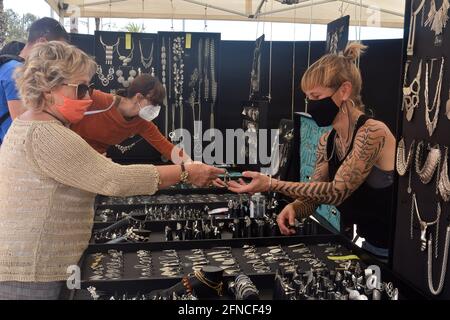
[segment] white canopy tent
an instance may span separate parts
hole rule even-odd
[[[303,0],[293,1],[299,3],[290,5],[281,2],[290,0],[46,0],[53,9],[58,12],[61,17],[87,17],[110,18],[144,18],[209,20],[260,21],[299,23],[326,24],[343,15],[350,15],[351,24],[365,26],[403,28],[405,0]]]

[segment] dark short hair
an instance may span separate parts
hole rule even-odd
[[[11,41],[4,45],[2,49],[0,51],[0,55],[4,55],[5,54],[17,56],[21,53],[22,49],[25,47],[25,43],[18,41]]]
[[[40,38],[44,38],[48,41],[61,40],[69,41],[69,37],[64,27],[57,20],[48,17],[44,17],[33,22],[29,29],[29,33],[28,40],[29,43],[33,43]]]
[[[166,94],[165,90],[163,86],[157,77],[154,77],[149,74],[143,73],[136,77],[131,83],[127,90],[126,97],[130,98],[134,97],[136,94],[140,93],[154,104],[157,105],[161,105],[162,104]]]

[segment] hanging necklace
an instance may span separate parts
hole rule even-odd
[[[414,55],[415,31],[416,33],[416,20],[417,16],[419,13],[423,8],[426,0],[422,0],[420,4],[416,10],[414,12],[413,8],[414,0],[411,0],[411,13],[410,24],[408,41],[407,50],[407,55],[411,57],[412,56]]]
[[[121,60],[123,66],[127,66],[133,59],[134,55],[134,43],[132,40],[131,45],[131,50],[128,56],[121,55],[119,51],[119,46],[120,45],[116,46],[116,51],[119,57],[119,60]],[[119,39],[120,41],[120,38]]]
[[[441,101],[441,92],[443,79],[445,59],[442,56],[441,60],[441,64],[440,71],[433,103],[430,108],[429,101],[429,65],[427,61],[426,65],[425,92],[424,91],[425,99],[425,120],[427,129],[430,137],[432,136],[436,128],[438,120]],[[433,120],[430,120],[430,112],[434,111]],[[430,63],[433,64],[433,61]]]
[[[103,75],[102,65],[97,65],[97,68],[96,73],[103,86],[106,87],[109,85],[110,81],[112,81],[114,78],[114,67],[111,66],[108,71],[108,75],[107,76]]]
[[[122,153],[123,154],[124,154],[128,151],[132,149],[136,144],[143,140],[142,136],[140,139],[128,145],[124,146],[120,144],[113,145]]]
[[[209,95],[210,83],[208,75],[209,75],[208,65],[209,61],[209,47],[210,39],[206,37],[204,47],[204,59],[203,72],[204,80],[203,78],[204,86],[204,97],[205,101],[209,101]]]
[[[196,88],[197,87],[197,83],[199,80],[199,73],[197,68],[196,67],[191,75],[189,86],[192,90],[189,99],[189,103],[192,109],[193,120],[193,124],[194,138],[196,141],[199,137],[199,131],[196,125],[196,121],[201,121],[201,110],[199,106],[198,111],[198,117],[197,119],[195,108],[198,104],[199,105]]]
[[[413,193],[412,198],[411,212],[410,219],[410,238],[413,239],[413,230],[414,210],[420,226],[421,234],[420,238],[421,244],[421,251],[425,251],[427,247],[427,241],[426,236],[427,228],[436,224],[435,254],[436,259],[437,257],[438,240],[439,232],[439,224],[441,212],[441,207],[438,201],[437,208],[437,216],[435,220],[430,222],[424,221],[421,217],[418,207],[415,193]]]
[[[439,295],[443,289],[446,276],[448,260],[448,254],[450,242],[450,226],[447,226],[446,230],[446,234],[444,252],[439,280],[438,288],[435,290],[433,282],[432,250],[431,241],[432,243],[432,235],[428,241],[428,248],[427,267],[427,271],[428,285],[430,292],[434,295]],[[434,249],[437,251],[437,248]]]
[[[425,26],[429,27],[435,34],[436,37],[443,33],[443,31],[446,26],[449,19],[448,12],[450,5],[449,0],[443,0],[441,8],[437,11],[435,0],[431,0],[430,10],[428,14],[428,18],[425,23]]]
[[[442,169],[440,174],[440,178],[438,184],[438,188],[441,196],[444,201],[447,202],[450,200],[450,183],[448,175],[448,148],[446,145],[445,150],[445,154],[444,161],[442,167]]]
[[[419,100],[419,95],[421,87],[422,62],[420,59],[418,70],[416,76],[413,80],[409,86],[406,86],[406,80],[409,68],[410,62],[407,62],[405,69],[405,74],[403,92],[403,98],[402,111],[406,109],[406,117],[407,121],[411,121],[413,117],[415,109],[419,106],[420,98]]]
[[[167,57],[167,53],[165,44],[165,40],[166,39],[162,38],[161,55],[161,66],[162,84],[164,88],[166,95],[165,93],[163,104],[165,108],[165,137],[168,137],[168,95],[166,83],[166,77]]]
[[[116,72],[117,80],[117,82],[121,84],[124,88],[128,88],[131,83],[135,78],[137,74],[137,72],[132,68],[128,73],[128,77],[125,81],[124,73],[122,69],[121,71],[120,67]]]
[[[119,45],[120,41],[120,38],[118,38],[116,43],[112,45],[108,45],[104,43],[101,34],[100,36],[100,42],[102,45],[105,51],[105,63],[108,65],[112,65],[113,59],[113,54],[114,48],[115,48]]]
[[[215,41],[211,38],[210,45],[210,56],[211,84],[211,93],[212,99],[211,104],[210,125],[210,129],[215,128],[215,105],[217,98],[217,90],[218,86],[216,77],[215,68],[215,58],[216,54]]]
[[[145,69],[149,69],[152,65],[153,61],[153,59],[154,43],[152,42],[151,50],[150,53],[149,57],[145,58],[143,52],[142,47],[141,40],[139,40],[139,45],[141,58],[141,62]]]
[[[422,150],[424,143],[423,141],[420,141],[417,146],[416,153],[415,162],[416,172],[420,179],[423,184],[428,184],[431,180],[435,172],[440,170],[435,170],[439,167],[441,156],[441,151],[438,144],[431,148],[429,147],[430,150],[427,156],[427,159],[421,169],[420,167]]]
[[[408,170],[412,163],[414,146],[415,146],[415,140],[413,140],[410,146],[408,153],[407,159],[405,161],[405,153],[406,149],[404,139],[402,138],[399,143],[397,149],[396,165],[397,171],[400,176],[404,176]],[[411,186],[411,180],[412,170],[409,170],[408,186],[407,191],[409,195],[412,191]]]

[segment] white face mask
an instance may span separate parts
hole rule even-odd
[[[147,121],[151,121],[153,120],[159,115],[161,108],[159,105],[155,106],[151,105],[146,105],[148,106],[140,107],[139,116],[143,119]],[[139,106],[141,105],[138,102]]]

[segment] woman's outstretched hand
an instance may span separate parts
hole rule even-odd
[[[246,183],[241,179],[237,180],[239,182],[233,181],[228,182],[228,189],[233,192],[238,193],[250,193],[250,194],[269,191],[270,185],[270,177],[269,177],[258,172],[247,171],[242,173],[243,177],[252,179],[250,183]]]

